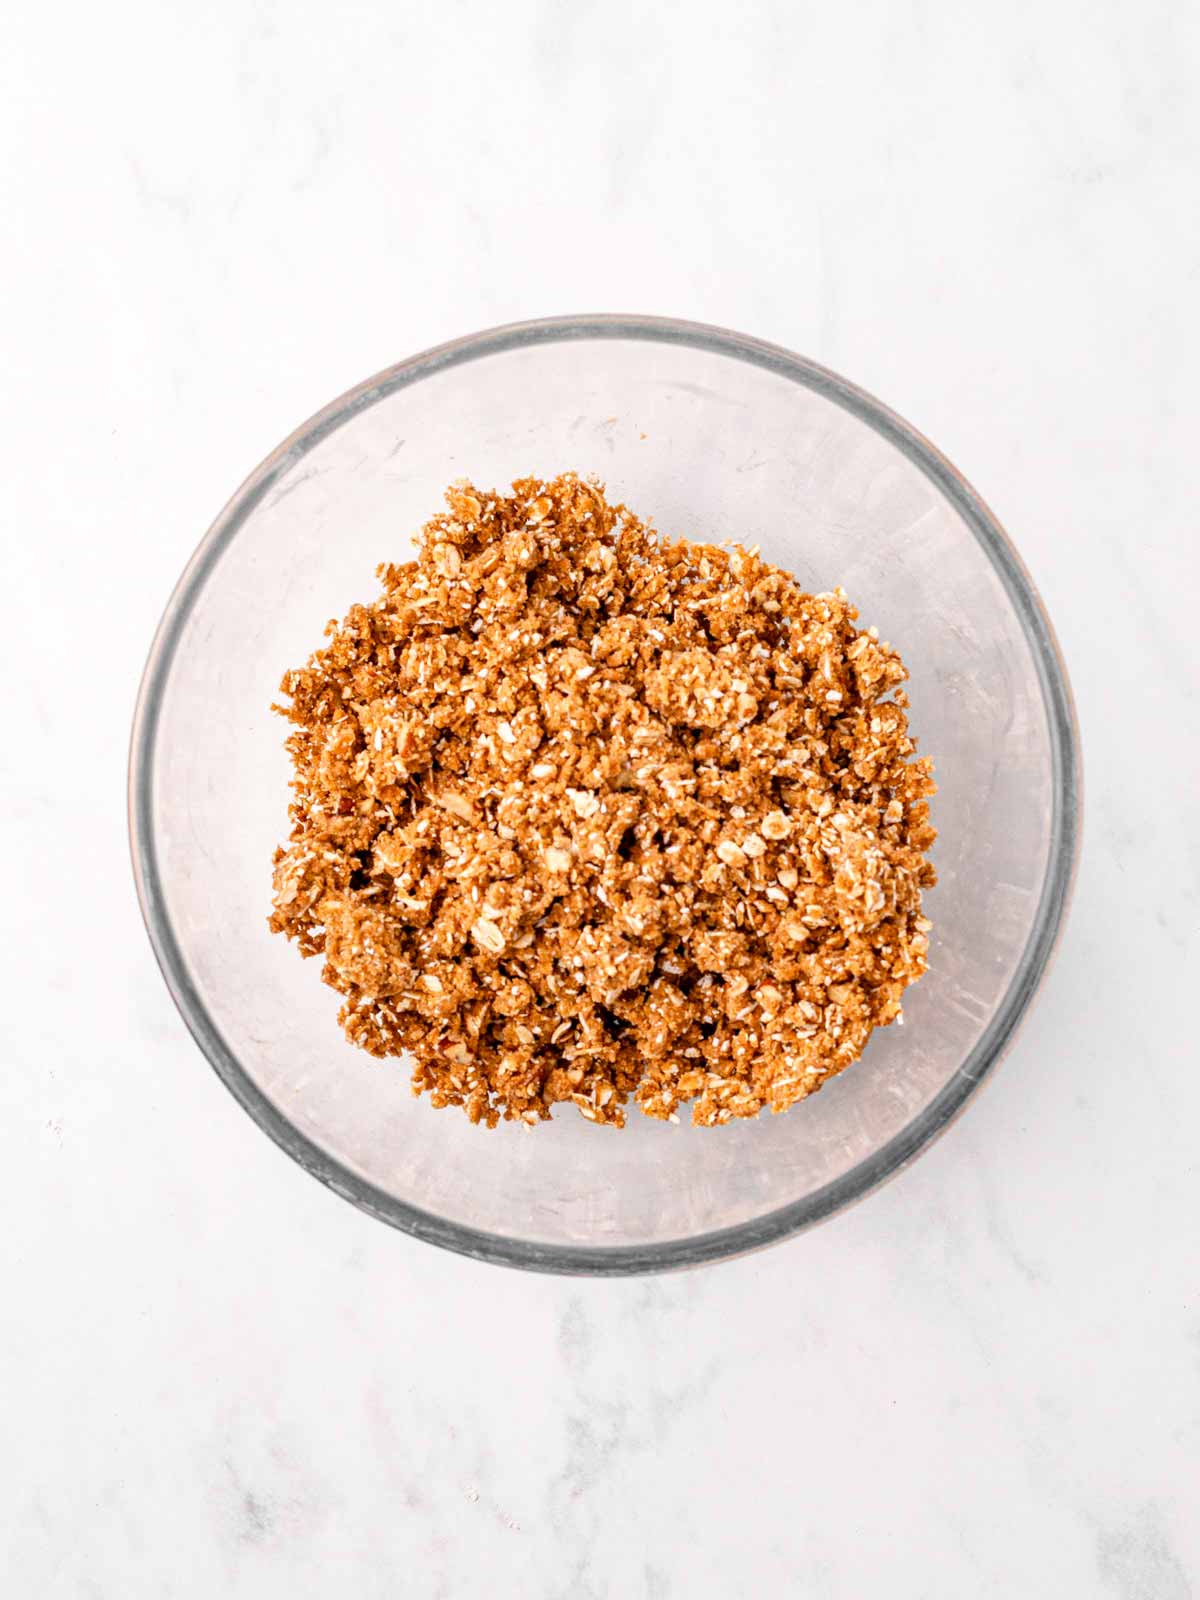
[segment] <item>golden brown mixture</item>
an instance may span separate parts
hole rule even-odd
[[[568,1099],[592,1122],[622,1125],[629,1095],[649,1116],[672,1119],[683,1101],[702,1125],[786,1108],[857,1059],[873,1028],[899,1018],[902,991],[925,971],[929,923],[921,914],[921,889],[934,883],[927,798],[936,788],[906,729],[903,663],[838,592],[812,596],[754,552],[663,539],[593,484],[568,473],[549,483],[520,479],[509,497],[458,486],[420,535],[418,560],[379,568],[384,594],[328,627],[329,644],[283,680],[295,773],[290,842],[276,853],[273,927],[324,959],[324,979],[346,998],[339,1017],[350,1040],[377,1056],[411,1053],[414,1089],[493,1127],[501,1116],[534,1125]]]

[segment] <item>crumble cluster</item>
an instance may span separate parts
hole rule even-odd
[[[492,1127],[501,1117],[535,1125],[569,1100],[592,1122],[622,1126],[631,1097],[648,1116],[675,1121],[682,1103],[706,1126],[790,1107],[859,1057],[873,1029],[899,1019],[904,989],[925,971],[930,923],[921,913],[921,890],[932,885],[931,762],[913,757],[900,657],[871,628],[861,631],[844,591],[812,595],[753,551],[662,538],[592,482],[568,473],[550,482],[520,479],[506,496],[460,484],[419,536],[417,560],[378,568],[383,594],[327,628],[328,643],[282,682],[294,775],[290,841],[275,853],[273,928],[324,961],[324,979],[345,998],[339,1018],[350,1040],[376,1056],[410,1055],[414,1090]]]

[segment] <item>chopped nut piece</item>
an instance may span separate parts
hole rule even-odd
[[[476,812],[471,803],[462,796],[451,791],[435,797],[435,802],[447,811],[466,821],[472,822],[476,820]]]
[[[531,1130],[569,1102],[591,1123],[621,1127],[631,1098],[648,1116],[675,1123],[683,1103],[703,1126],[785,1109],[855,1061],[875,1027],[899,1021],[902,993],[927,967],[930,927],[920,897],[932,883],[931,768],[908,735],[903,663],[838,590],[813,596],[754,551],[663,540],[593,483],[568,474],[548,483],[525,478],[504,496],[459,483],[421,534],[415,561],[381,566],[382,596],[329,628],[324,648],[282,680],[294,770],[291,837],[275,856],[272,927],[323,960],[323,978],[344,997],[340,1020],[350,1041],[379,1057],[409,1056],[415,1091],[492,1127],[503,1117]]]

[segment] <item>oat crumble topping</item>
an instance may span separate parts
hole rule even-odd
[[[275,855],[273,928],[324,960],[323,978],[345,998],[339,1018],[350,1040],[376,1056],[410,1055],[414,1090],[492,1127],[503,1117],[535,1126],[566,1100],[594,1123],[622,1126],[630,1096],[648,1116],[674,1121],[685,1102],[700,1125],[787,1109],[859,1057],[873,1028],[899,1020],[903,990],[925,972],[930,924],[921,911],[921,890],[932,885],[931,762],[913,757],[900,656],[858,617],[843,591],[813,595],[752,551],[663,538],[591,482],[566,473],[553,481],[517,480],[508,496],[459,484],[420,535],[416,561],[379,567],[383,595],[327,628],[328,644],[282,680],[294,767],[291,838]]]

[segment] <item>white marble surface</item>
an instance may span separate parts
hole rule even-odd
[[[8,878],[0,1137],[4,1177],[0,1593],[16,1598],[522,1596],[1106,1596],[1179,1600],[1200,1591],[1197,961],[1196,485],[1200,12],[1186,2],[687,6],[144,3],[100,6],[18,7],[0,55],[0,279],[5,567],[3,795]],[[126,861],[122,768],[135,683],[160,606],[198,536],[247,469],[314,408],[375,368],[441,338],[522,316],[591,309],[654,310],[731,325],[795,347],[859,380],[930,434],[992,501],[1041,585],[1075,677],[1090,805],[1075,912],[1053,975],[1009,1060],[957,1127],[910,1172],[848,1215],[764,1255],[672,1279],[600,1284],[523,1277],[433,1252],[363,1217],[292,1166],[246,1118],[199,1057],[161,985],[140,926]]]

